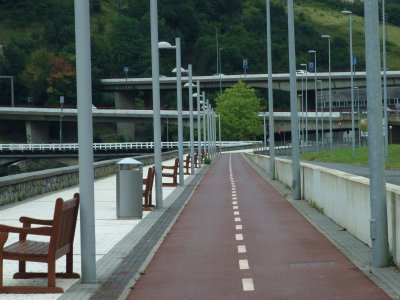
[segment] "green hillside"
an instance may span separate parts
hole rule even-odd
[[[58,105],[58,97],[63,94],[66,98],[66,105],[76,105],[75,85],[74,8],[72,0],[1,0],[0,5],[0,43],[4,54],[0,58],[0,75],[16,75],[16,104],[25,105],[28,97],[33,97],[35,105]],[[266,41],[265,0],[187,0],[177,1],[159,0],[159,39],[173,42],[178,35],[182,41],[182,62],[184,66],[192,62],[195,75],[217,74],[216,59],[217,53],[216,38],[221,49],[222,72],[226,74],[237,74],[242,72],[242,58],[248,58],[249,64],[248,73],[266,73]],[[91,0],[92,60],[94,103],[98,105],[107,105],[98,88],[98,79],[124,77],[123,67],[129,67],[128,77],[151,77],[149,0]],[[353,35],[354,53],[360,57],[357,70],[364,69],[364,59],[363,6],[362,1],[332,0],[295,0],[297,64],[312,60],[307,52],[310,48],[317,50],[318,71],[328,70],[328,53],[327,41],[320,38],[321,33],[332,35],[332,71],[349,70],[348,18],[339,13],[345,7],[354,12]],[[288,62],[286,0],[272,0],[271,13],[272,18],[273,72],[288,72]],[[389,21],[387,50],[389,69],[400,69],[400,62],[397,58],[400,51],[400,28],[396,24],[400,19],[400,4],[395,0],[386,0]],[[160,58],[160,74],[169,75],[174,63],[175,57],[173,51],[162,51]],[[3,78],[0,82],[0,105],[10,105],[9,81]]]

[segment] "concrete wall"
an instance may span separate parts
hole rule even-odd
[[[324,214],[366,244],[371,246],[370,231],[370,223],[369,221],[371,216],[369,179],[343,172],[314,165],[305,163],[300,163],[301,185],[301,194],[302,198],[311,204],[316,206],[322,210]],[[400,267],[400,241],[397,237],[400,232],[400,186],[390,184],[386,184],[386,191],[388,222],[389,246],[395,263]],[[290,188],[292,184],[292,168],[290,160],[277,158],[275,163],[276,171],[276,179],[285,185]],[[248,158],[268,172],[269,172],[269,157],[264,155],[246,154]]]

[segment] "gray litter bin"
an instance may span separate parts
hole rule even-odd
[[[142,202],[143,184],[143,164],[135,159],[129,158],[125,158],[118,162],[117,163],[117,197],[116,210],[117,218],[142,218],[143,214]]]

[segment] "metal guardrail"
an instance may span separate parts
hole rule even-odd
[[[78,151],[79,147],[79,143],[66,143],[58,144],[52,143],[54,144],[0,144],[0,152],[58,152],[56,151],[65,152],[74,152]],[[128,142],[124,143],[93,143],[93,151],[109,151],[132,150],[150,150],[154,148],[154,142]],[[224,141],[220,143],[222,147],[230,147],[243,146],[257,144],[262,143],[258,141]],[[178,142],[162,142],[162,148],[166,149],[177,148],[178,146]],[[190,146],[190,142],[183,142],[183,146],[188,148]],[[195,147],[198,147],[198,143],[194,142]],[[216,142],[216,145],[219,146],[219,142]]]

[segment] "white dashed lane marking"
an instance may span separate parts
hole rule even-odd
[[[236,217],[235,220],[235,222],[241,222],[241,218],[240,217]]]
[[[234,211],[234,215],[239,215],[240,214],[239,211]]]
[[[239,266],[240,270],[246,270],[250,269],[249,264],[247,259],[243,259],[239,260]]]
[[[243,240],[243,234],[236,234],[235,236],[236,240]]]
[[[243,226],[241,225],[237,225],[235,226],[236,230],[242,230],[243,228]]]
[[[238,206],[233,206],[233,207],[234,210],[238,210],[239,209]]]
[[[254,291],[254,287],[253,280],[252,278],[244,278],[242,279],[243,291]]]
[[[244,245],[238,245],[238,253],[246,253],[247,251],[246,246]]]

